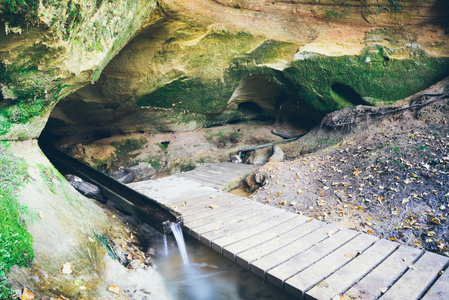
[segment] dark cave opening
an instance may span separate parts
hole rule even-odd
[[[339,83],[333,83],[331,87],[331,91],[337,95],[337,97],[342,99],[353,104],[354,105],[371,105],[371,104],[363,99],[351,86]]]

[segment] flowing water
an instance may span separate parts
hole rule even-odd
[[[168,256],[168,246],[167,239],[167,235],[164,234],[163,237],[163,247],[165,256]]]
[[[184,251],[178,248],[175,241],[170,234],[168,237],[168,256],[159,255],[156,262],[158,269],[164,277],[166,281],[166,287],[170,292],[173,300],[284,300],[290,300],[294,298],[283,291],[264,281],[260,278],[239,266],[216,252],[190,237],[186,235]],[[181,227],[178,224],[173,232],[177,235],[180,234],[183,242]],[[160,249],[161,253],[166,250]],[[183,252],[186,257],[183,257]]]
[[[183,236],[182,229],[180,223],[171,223],[170,226],[176,240],[184,265],[189,265],[189,261],[185,242]]]

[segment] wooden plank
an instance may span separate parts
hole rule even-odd
[[[324,223],[317,221],[311,221],[304,224],[298,227],[293,230],[278,236],[275,238],[257,246],[236,255],[235,260],[238,264],[245,268],[249,269],[250,263],[254,261],[259,258],[269,254],[280,248],[284,247],[289,244],[315,230],[323,226]]]
[[[197,191],[190,193],[186,193],[179,197],[174,197],[167,199],[165,203],[163,204],[170,203],[179,206],[186,202],[187,204],[196,202],[202,199],[204,199],[208,198],[212,199],[212,197],[217,198],[221,198],[226,196],[230,194],[220,191],[214,190],[216,191],[212,193],[204,191],[200,193],[196,192]]]
[[[200,208],[204,206],[208,206],[213,203],[217,202],[222,203],[227,203],[231,202],[226,195],[227,194],[222,195],[218,194],[214,195],[208,194],[197,198],[193,198],[187,201],[182,202],[164,201],[162,204],[179,212],[185,215],[191,213],[195,213],[196,209]]]
[[[245,204],[249,202],[249,200],[230,194],[226,194],[223,196],[213,198],[213,196],[208,196],[190,203],[186,203],[185,207],[183,211],[186,215],[194,216],[197,212],[195,211],[195,207],[202,206],[208,206],[211,204],[217,205],[238,204]]]
[[[335,234],[304,252],[291,258],[287,261],[272,269],[267,272],[267,281],[280,288],[283,288],[283,284],[286,280],[318,261],[358,235],[358,233],[353,230],[344,229],[339,231]]]
[[[178,210],[183,214],[185,219],[192,219],[204,216],[202,209],[206,208],[211,212],[206,215],[211,215],[219,209],[217,208],[230,207],[235,207],[249,204],[247,201],[240,201],[243,199],[236,199],[235,197],[227,196],[222,197],[215,197],[217,198],[206,197],[202,199],[198,199],[197,201],[188,203],[186,205],[182,205]]]
[[[297,240],[275,251],[252,262],[251,261],[250,268],[251,272],[265,279],[265,275],[267,271],[312,247],[316,244],[328,238],[332,235],[338,232],[338,228],[333,225],[327,224],[317,229]]]
[[[407,271],[380,299],[384,300],[397,299],[406,299],[410,300],[415,299],[419,299],[422,295],[433,283],[435,279],[439,276],[439,272],[448,264],[449,258],[436,254],[428,252],[425,252],[423,256],[419,258],[417,262],[411,267]]]
[[[316,284],[320,282],[350,261],[355,257],[373,244],[378,238],[370,235],[360,234],[355,238],[314,264],[285,281],[284,288],[286,291],[294,296],[302,299],[303,293],[311,288]]]
[[[237,215],[241,216],[244,212],[252,210],[261,207],[253,204],[236,205],[232,204],[233,205],[228,205],[217,208],[212,210],[210,209],[197,218],[193,219],[188,219],[184,222],[185,226],[190,227],[188,228],[193,229],[204,226],[208,224],[216,223],[222,223],[227,218],[232,216]],[[226,226],[226,224],[220,227]],[[243,219],[245,218],[243,215]],[[268,208],[265,209],[268,210]]]
[[[191,236],[199,240],[200,240],[201,235],[207,232],[219,229],[220,228],[225,225],[238,222],[239,220],[250,217],[254,215],[261,214],[271,208],[261,205],[261,206],[249,203],[247,206],[240,207],[238,211],[227,212],[223,213],[223,219],[212,223],[208,223],[197,227],[191,228]]]
[[[223,176],[222,174],[210,174],[195,172],[196,173],[191,173],[183,174],[182,178],[186,178],[192,180],[203,182],[211,183],[221,185],[227,183],[228,179],[227,176]]]
[[[239,232],[213,239],[211,244],[213,249],[221,254],[224,247],[242,240],[257,234],[262,233],[271,228],[279,226],[284,226],[284,222],[296,217],[297,215],[289,212],[283,211],[282,213],[274,217],[259,223],[249,226],[243,231],[239,231]]]
[[[305,299],[309,300],[320,299],[331,299],[343,293],[348,289],[356,282],[362,278],[390,255],[398,248],[399,244],[386,240],[379,240],[371,247],[366,250],[346,265],[338,270],[323,281],[316,285],[306,293]]]
[[[349,299],[358,299],[371,300],[378,299],[406,270],[410,264],[415,262],[423,253],[423,251],[409,246],[401,246],[383,262],[360,281],[348,290],[345,294]]]
[[[156,180],[152,180],[133,183],[128,184],[129,187],[149,197],[157,200],[161,202],[164,200],[174,198],[181,197],[186,194],[193,193],[208,192],[213,193],[217,190],[209,186],[205,186],[202,182],[191,180],[180,177],[173,175],[175,176],[161,178]]]
[[[275,217],[280,214],[284,213],[284,211],[278,208],[272,207],[272,209],[266,211],[261,214],[239,220],[237,223],[234,223],[220,227],[221,229],[205,233],[201,237],[201,242],[208,245],[212,245],[213,240],[224,236],[231,235],[237,232],[244,231],[251,227],[255,224],[260,224],[260,223]]]
[[[449,269],[446,269],[446,270],[441,276],[432,286],[422,299],[423,300],[445,300],[449,299]]]
[[[262,208],[262,206],[258,205],[260,203],[250,202],[245,203],[239,203],[239,205],[233,204],[227,204],[217,207],[213,209],[210,209],[205,213],[200,214],[196,216],[198,217],[192,218],[186,215],[186,219],[185,223],[192,229],[212,223],[225,220],[227,218],[236,215],[240,215],[245,212],[257,208]],[[264,208],[265,210],[268,208]]]
[[[296,229],[300,226],[307,222],[306,218],[302,216],[298,216],[295,218],[293,218],[281,224],[281,226],[273,227],[263,232],[259,232],[259,233],[248,238],[231,244],[222,248],[222,254],[233,261],[235,261],[236,255],[237,254],[245,251],[275,238],[280,235]]]

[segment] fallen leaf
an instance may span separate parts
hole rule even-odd
[[[402,204],[405,204],[409,202],[409,199],[408,198],[404,198],[402,201]]]
[[[361,171],[357,171],[359,170],[355,171],[354,170],[353,175],[358,176],[363,172]]]
[[[120,288],[114,285],[110,285],[112,286],[108,287],[108,291],[118,294],[119,294],[120,290]]]
[[[34,294],[26,287],[24,287],[22,292],[22,296],[18,299],[23,300],[30,300],[34,298]]]
[[[417,271],[423,268],[417,266],[413,264],[411,264],[410,263],[409,268],[415,271]]]
[[[71,264],[67,262],[68,263],[66,263],[62,266],[61,270],[63,274],[71,274],[72,272],[71,268]]]
[[[65,297],[61,295],[60,295],[57,300],[69,300],[69,298]]]
[[[208,206],[212,209],[216,208],[215,207],[215,205],[211,204]]]

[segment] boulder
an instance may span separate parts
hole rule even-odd
[[[139,164],[129,168],[120,167],[120,170],[109,175],[121,183],[127,184],[136,181],[142,181],[151,179],[156,173],[156,170],[149,163],[145,162],[139,162]]]
[[[284,159],[284,153],[282,149],[281,149],[279,145],[275,145],[272,147],[273,153],[271,156],[268,160],[268,162],[282,162]]]

